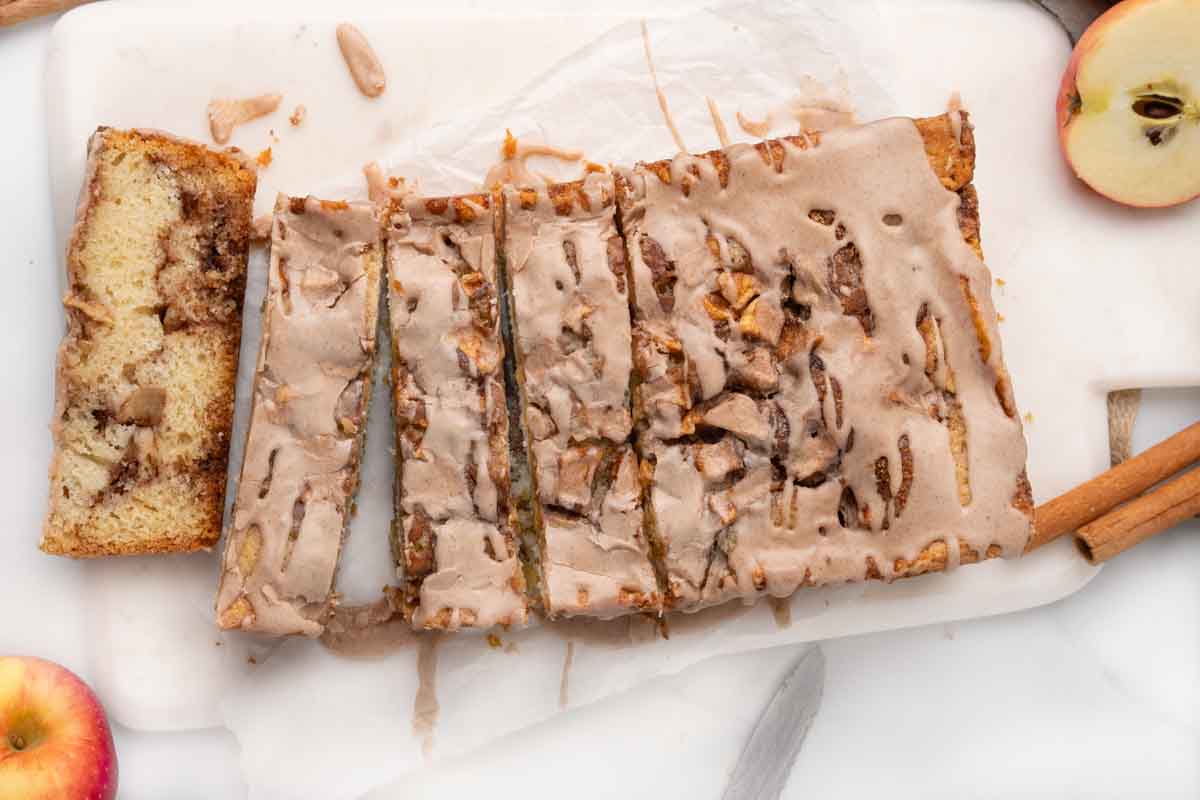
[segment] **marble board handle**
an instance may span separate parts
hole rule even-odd
[[[1035,532],[1026,550],[1034,550],[1068,532],[1075,531],[1075,540],[1082,554],[1092,563],[1100,563],[1191,516],[1200,515],[1200,468],[1192,470],[1150,492],[1146,490],[1200,460],[1200,421],[1068,492],[1036,508],[1034,514]]]
[[[0,0],[0,28],[10,26],[42,16],[62,12],[92,0]]]

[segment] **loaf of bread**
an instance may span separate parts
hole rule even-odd
[[[1033,526],[1022,426],[1005,366],[980,243],[972,128],[964,112],[925,119],[893,119],[671,158],[537,188],[510,186],[486,194],[393,200],[382,237],[374,208],[284,197],[275,210],[269,285],[250,430],[217,604],[222,627],[317,636],[337,603],[334,577],[356,486],[374,357],[377,302],[386,257],[397,465],[392,545],[402,584],[399,605],[414,628],[449,630],[523,624],[531,600],[551,617],[691,611],[735,599],[787,596],[802,586],[905,577],[1023,551]],[[68,333],[60,351],[50,507],[42,548],[69,555],[166,552],[212,546],[219,535],[254,175],[239,158],[150,132],[99,130],[91,142],[87,183],[69,253]],[[531,486],[529,530],[518,533],[512,464],[527,465]]]
[[[64,302],[69,327],[58,354],[49,507],[40,547],[46,552],[75,557],[187,551],[212,547],[220,535],[252,209],[257,176],[235,151],[220,152],[154,132],[100,128],[89,141],[87,171],[67,256],[69,286]]]

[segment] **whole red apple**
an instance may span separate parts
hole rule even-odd
[[[1075,174],[1100,194],[1123,204],[1141,207],[1172,206],[1200,196],[1200,0],[1125,0],[1107,11],[1091,25],[1077,43],[1061,83],[1056,102],[1061,147]]]
[[[117,760],[111,732],[103,708],[87,685],[71,671],[54,663],[34,657],[2,656],[0,660],[0,798],[7,800],[111,800],[116,797],[118,778]]]

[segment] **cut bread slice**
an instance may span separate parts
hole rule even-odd
[[[374,206],[280,196],[276,203],[272,229],[268,291],[263,310],[263,333],[254,381],[251,417],[217,600],[219,626],[279,635],[319,635],[334,605],[334,578],[357,487],[375,359],[383,259],[382,229]]]
[[[527,617],[523,571],[518,561],[514,510],[510,492],[508,417],[503,369],[504,348],[499,329],[499,295],[496,281],[497,199],[487,194],[460,197],[415,199],[393,205],[387,232],[388,289],[397,463],[393,549],[402,574],[405,612],[414,627],[422,629],[486,628],[524,623]]]
[[[592,173],[585,180],[535,189],[506,188],[504,256],[521,395],[522,417],[534,487],[533,498],[542,604],[548,615],[611,617],[638,611],[658,612],[662,602],[643,531],[643,512],[637,460],[628,439],[631,432],[630,391],[632,347],[625,250],[615,224],[614,186],[610,176]]]
[[[1025,475],[1025,441],[1001,353],[988,271],[980,259],[978,204],[973,187],[974,139],[965,113],[918,120],[896,119],[639,165],[617,173],[620,216],[631,264],[637,393],[634,401],[649,537],[662,556],[668,607],[693,610],[734,598],[789,595],[800,586],[878,578],[889,580],[999,555],[1018,556],[1031,534],[1031,495]]]
[[[58,354],[49,507],[40,546],[45,552],[76,557],[171,552],[209,548],[218,540],[221,528],[255,175],[236,151],[217,152],[155,132],[98,129],[89,142],[87,170],[67,257],[69,288],[64,300],[69,327]]]

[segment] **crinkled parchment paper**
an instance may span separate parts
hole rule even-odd
[[[868,61],[844,16],[871,17],[875,3],[839,3],[834,0],[814,0],[806,3],[732,3],[682,16],[646,21],[658,79],[687,150],[694,153],[720,146],[705,99],[716,101],[732,140],[756,140],[738,128],[734,114],[739,111],[754,121],[773,115],[772,134],[795,133],[800,127],[785,111],[793,104],[817,105],[838,99],[851,103],[860,119],[869,120],[897,113],[892,103],[869,74]],[[518,137],[583,151],[592,162],[626,164],[672,156],[678,149],[664,123],[647,66],[640,23],[632,20],[615,28],[532,84],[515,91],[510,101],[475,118],[465,117],[443,121],[398,154],[390,164],[394,172],[417,179],[424,194],[477,189],[487,167],[496,161],[499,142],[507,128]],[[547,171],[559,178],[578,177],[579,169],[548,166]]]

